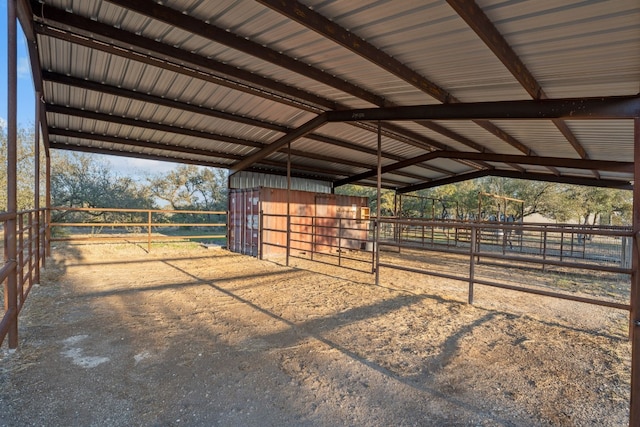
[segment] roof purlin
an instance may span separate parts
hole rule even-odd
[[[217,73],[227,73],[234,76],[243,76],[242,70],[155,41],[133,34],[51,7],[44,8],[44,4],[41,13],[46,13],[46,21],[59,23],[63,26],[72,26],[82,31],[90,32],[93,36],[98,35],[104,38],[105,42],[99,42],[84,36],[78,36],[59,29],[41,24],[36,27],[39,33],[58,38],[117,55],[124,55],[128,58],[192,77],[206,80],[249,93],[310,111],[320,112],[315,108],[307,107],[299,102],[291,102],[280,96],[274,97],[264,90],[254,91],[246,90],[247,86],[235,84],[229,80],[187,68],[184,64],[173,64],[165,59],[156,59],[148,55],[155,52],[164,57],[171,54],[181,60],[201,67],[208,68]],[[399,129],[389,124],[384,124],[383,129],[398,133],[404,143],[425,149],[437,148],[447,150],[451,148],[431,139],[405,129]],[[296,89],[265,78],[261,78],[250,82],[275,91],[286,92],[287,88],[293,90],[288,96],[300,97],[304,94]],[[317,104],[327,108],[336,107],[336,103],[308,93],[309,97],[302,100],[311,104]],[[473,142],[451,131],[445,132],[440,131],[443,135],[474,148]],[[106,43],[109,39],[119,41],[129,48],[136,47],[147,54],[136,53],[126,50],[124,46],[119,48]],[[453,173],[437,168],[424,166],[427,168],[449,175]],[[472,162],[463,162],[468,166],[479,168]],[[490,168],[490,165],[480,163],[481,168]],[[342,110],[346,107],[338,105]]]
[[[443,103],[456,103],[460,101],[450,93],[429,80],[406,65],[377,48],[370,43],[345,29],[318,13],[294,0],[257,0],[262,4],[288,17],[329,39],[330,39],[396,76]],[[530,148],[494,124],[483,120],[473,120],[476,124],[525,154],[535,154]],[[559,175],[558,170],[551,170],[554,174]],[[419,122],[429,127],[429,123]],[[486,149],[478,151],[489,151]]]
[[[469,25],[520,83],[533,99],[548,99],[546,93],[520,58],[478,5],[473,1],[447,0],[449,4],[464,21]],[[589,159],[587,152],[565,123],[559,120],[553,120],[554,124],[576,151],[584,159]],[[599,178],[599,172],[593,171],[595,178]]]
[[[124,117],[120,117],[83,110],[55,105],[47,105],[48,112],[87,119],[119,124],[133,127],[137,127],[215,141],[221,141],[244,146],[262,148],[266,145],[259,142],[222,135],[139,120]],[[69,137],[81,138],[118,143],[163,150],[171,150],[181,153],[211,156],[237,161],[242,160],[242,156],[212,150],[198,149],[182,146],[162,144],[146,140],[135,140],[105,135],[63,130],[59,128],[50,128],[50,132],[55,135],[61,135]],[[369,165],[364,163],[341,158],[291,149],[291,154],[300,157],[346,165],[363,169],[368,169]],[[400,175],[415,179],[422,179],[422,177],[411,173],[400,173]],[[269,164],[265,159],[262,164]]]
[[[174,153],[196,155],[207,157],[218,157],[226,159],[238,160],[240,156],[187,147],[180,147],[180,149],[157,143],[145,141],[128,139],[106,135],[100,135],[54,128],[49,128],[50,134],[54,136],[58,135],[66,137],[88,139],[116,144],[124,148],[128,146],[132,147],[145,148],[157,150],[165,150]],[[99,147],[83,146],[56,141],[51,142],[58,148],[62,145],[66,147],[83,147],[81,151],[105,154],[117,154],[121,151]],[[332,170],[325,168],[319,168],[307,166],[295,165],[294,169],[310,172],[317,174],[323,174],[327,177],[334,176],[344,176],[343,172]],[[255,167],[266,166],[274,167],[282,169],[286,169],[286,163],[268,160],[263,160],[259,163],[255,163]],[[149,156],[158,156],[165,160],[186,163],[191,163],[192,159],[185,158],[180,156],[164,156],[149,154]],[[205,161],[210,165],[214,165],[219,168],[228,168],[230,164],[210,161]]]
[[[606,171],[633,173],[633,162],[602,161],[582,159],[531,156],[490,154],[484,153],[435,151],[403,162],[399,162],[391,165],[382,166],[382,173],[386,173],[398,170],[412,165],[416,162],[423,162],[440,158],[478,160],[496,162],[558,167],[593,170],[594,169]],[[373,170],[334,182],[335,187],[375,176],[378,172]]]
[[[150,160],[174,162],[219,168],[227,168],[228,165],[208,161],[185,158],[171,157],[159,155],[155,155],[130,151],[116,151],[95,147],[82,146],[51,141],[51,148],[99,154],[137,158]],[[330,178],[328,175],[320,173],[317,169],[311,168],[302,168],[300,169],[315,173],[317,176],[326,180]],[[309,173],[300,173],[293,169],[290,176],[305,178],[309,177]],[[270,170],[270,173],[277,175],[284,175],[283,169],[286,169],[286,165],[278,164],[281,170]],[[247,171],[258,172],[264,172],[264,169],[257,167],[247,168]],[[385,188],[395,188],[391,185],[385,184]]]
[[[620,180],[602,179],[562,176],[555,176],[546,174],[526,172],[526,174],[504,170],[496,170],[490,171],[478,171],[465,174],[461,174],[454,177],[439,179],[420,184],[409,186],[396,190],[398,194],[403,194],[421,190],[464,181],[489,176],[538,181],[559,183],[606,188],[612,188],[630,190],[634,187],[629,181]]]
[[[305,64],[293,58],[236,35],[165,6],[160,5],[156,3],[143,0],[107,0],[110,2],[152,18],[165,22],[176,27],[230,47],[320,82],[363,100],[382,107],[395,105],[382,97],[347,81],[334,76],[310,65]],[[448,150],[453,148],[423,136],[422,140],[433,147]],[[455,140],[466,145],[468,139],[461,136]],[[432,127],[437,132],[439,127]],[[448,137],[454,134],[451,130]]]

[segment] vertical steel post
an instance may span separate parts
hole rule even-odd
[[[35,109],[34,158],[34,200],[35,222],[35,274],[34,281],[39,284],[40,280],[40,246],[41,242],[40,235],[41,220],[42,216],[40,210],[40,162],[41,158],[40,149],[40,110],[40,99],[41,95],[39,91],[35,93]]]
[[[148,233],[148,248],[147,252],[150,253],[151,246],[151,242],[152,222],[152,213],[150,209],[148,212],[148,219],[147,223]]]
[[[291,225],[290,206],[291,177],[291,143],[289,141],[287,151],[287,198],[286,196],[287,204],[286,231],[286,266],[289,266],[290,256],[291,233],[290,232]]]
[[[471,223],[471,227],[470,230],[471,234],[470,239],[470,262],[469,277],[468,300],[468,304],[473,304],[474,292],[474,277],[475,269],[476,247],[476,241],[478,228],[477,228],[476,224]]]
[[[315,211],[312,217],[312,230],[311,234],[312,234],[311,255],[311,260],[313,260],[317,242],[316,235],[316,213]]]
[[[381,207],[381,182],[382,168],[381,164],[382,158],[381,152],[382,150],[381,121],[378,122],[377,143],[377,204],[376,211],[375,232],[374,252],[375,254],[375,284],[379,286],[379,276],[380,262],[379,245],[380,229]]]
[[[28,288],[31,289],[33,285],[34,281],[34,259],[35,255],[33,249],[35,238],[33,230],[34,230],[34,211],[30,211],[27,216],[28,220],[28,228],[27,226],[28,234],[28,240],[27,238],[28,248],[27,252],[28,260]]]
[[[46,202],[45,219],[44,217],[45,225],[45,255],[43,258],[43,267],[47,266],[46,265],[46,258],[51,255],[51,187],[51,158],[49,153],[46,157],[46,166],[45,181],[46,187],[45,191],[46,195]]]
[[[259,213],[258,246],[258,259],[262,260],[263,258],[263,235],[264,219],[264,215],[262,207],[262,199],[258,202],[260,203],[259,208]]]
[[[639,181],[640,175],[640,118],[634,119],[634,174],[633,197],[633,239],[636,241],[632,248],[632,265],[631,288],[630,304],[631,308],[630,317],[630,336],[632,343],[630,414],[630,418],[629,425],[633,427],[640,426],[640,276],[639,272],[640,264],[640,189]]]
[[[342,266],[342,248],[341,243],[342,237],[341,239],[342,233],[342,223],[341,218],[338,218],[338,256],[339,266]]]
[[[18,318],[17,295],[17,268],[16,264],[17,258],[16,222],[17,206],[17,21],[16,16],[17,0],[8,0],[7,5],[7,38],[8,42],[7,57],[8,94],[7,98],[8,106],[7,131],[7,212],[11,215],[5,223],[6,254],[5,258],[12,266],[9,274],[5,282],[5,311],[10,312],[13,319],[10,323],[8,334],[8,343],[10,350],[18,347]]]
[[[25,262],[24,257],[25,241],[24,237],[25,231],[24,218],[24,214],[18,214],[17,217],[16,249],[17,265],[16,269],[17,275],[17,286],[18,312],[24,301],[25,273]]]
[[[542,270],[543,272],[547,269],[546,268],[545,262],[547,253],[547,236],[548,238],[546,227],[547,229],[547,225],[543,226],[544,230],[543,235],[542,258],[543,259],[542,266]]]

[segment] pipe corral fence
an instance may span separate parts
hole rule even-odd
[[[0,296],[2,300],[3,314],[0,323],[0,346],[11,329],[17,330],[18,316],[22,309],[27,297],[33,286],[40,281],[40,270],[46,266],[47,248],[47,220],[48,212],[44,209],[19,211],[15,214],[5,213],[0,213],[0,221],[2,225],[0,232],[3,242],[2,248],[3,264],[0,270],[0,280],[4,285],[4,291]],[[16,221],[15,236],[17,251],[15,260],[10,260],[7,247],[10,237],[6,233],[13,228],[6,226],[9,221]],[[10,275],[16,279],[14,287],[9,281]]]
[[[438,220],[434,221],[389,217],[377,219],[368,216],[368,211],[355,218],[257,213],[257,219],[252,219],[251,231],[257,233],[256,248],[249,253],[262,259],[281,258],[299,257],[352,269],[380,274],[387,268],[463,282],[468,287],[468,303],[473,303],[475,286],[482,285],[630,311],[630,279],[634,272],[631,257],[634,238],[631,228],[627,227]],[[192,240],[226,245],[229,232],[228,213],[223,211],[159,210],[88,208],[59,208],[21,212],[16,215],[18,250],[17,263],[8,262],[4,250],[4,264],[0,271],[0,277],[5,284],[4,309],[0,331],[0,344],[17,321],[19,312],[34,283],[39,281],[40,268],[44,266],[51,242],[79,242],[118,241],[141,245],[150,251],[153,243]],[[17,306],[8,306],[6,279],[15,269],[18,273]],[[529,271],[543,272],[556,278],[548,283],[523,283],[523,275]],[[580,282],[593,277],[602,285],[596,289]],[[4,214],[0,218],[4,229],[9,214]],[[517,268],[515,275],[502,274]],[[513,275],[520,283],[508,279]],[[242,244],[235,251],[246,249]]]
[[[290,257],[333,263],[337,266],[381,273],[388,268],[464,282],[468,287],[468,302],[473,303],[475,285],[482,285],[630,311],[630,282],[633,271],[632,258],[633,233],[629,227],[470,221],[426,220],[389,217],[362,219],[333,218],[290,215],[287,228],[286,215],[268,214],[260,212],[258,257],[269,259],[286,257],[287,265]],[[524,282],[523,277],[528,272],[544,273],[553,279],[539,283]],[[277,247],[282,251],[279,255],[264,256],[266,247]],[[513,280],[502,273],[516,270]],[[594,287],[593,280],[583,280],[590,277],[600,284]],[[379,227],[379,236],[377,242],[375,227]],[[270,239],[275,233],[279,239]]]
[[[6,213],[0,213],[0,221],[2,225],[3,251],[3,264],[0,270],[0,279],[4,285],[4,291],[0,296],[2,300],[3,312],[0,324],[0,346],[11,329],[17,331],[18,316],[33,285],[40,282],[40,269],[46,266],[46,258],[50,254],[51,242],[123,242],[146,245],[146,250],[150,251],[153,243],[195,240],[224,245],[227,237],[227,211],[123,209],[99,208],[79,208],[57,207],[49,210],[45,209],[23,211],[13,215]],[[7,226],[7,221],[16,221],[17,261],[9,261],[6,245],[10,238],[4,231],[12,228]],[[17,286],[11,286],[7,280],[13,276],[17,277]],[[51,221],[52,216],[56,222]]]

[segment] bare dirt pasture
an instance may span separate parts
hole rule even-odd
[[[372,274],[294,258],[290,266],[190,244],[154,246],[150,254],[133,244],[62,245],[56,248],[41,281],[29,297],[20,323],[21,347],[15,352],[0,350],[0,425],[119,426],[392,426],[619,426],[627,424],[630,374],[630,345],[626,337],[628,317],[621,311],[478,286],[475,305],[466,304],[466,284],[391,270],[381,270],[380,286],[375,286]]]

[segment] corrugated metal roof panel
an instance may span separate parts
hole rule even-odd
[[[566,139],[552,122],[547,121],[533,120],[526,121],[520,120],[504,120],[492,122],[515,138],[524,143],[533,151],[534,155],[551,157],[578,158],[580,157],[574,148],[568,143]],[[521,151],[513,154],[523,154]]]
[[[449,120],[451,121],[434,121],[434,122],[451,130],[466,138],[476,142],[485,147],[492,152],[507,154],[522,154],[522,152],[483,128],[473,122],[465,121]],[[523,143],[526,145],[526,141],[520,141]],[[466,149],[465,151],[471,151],[473,150]]]
[[[577,1],[561,3],[551,0],[512,3],[490,0],[478,2],[485,11],[551,97],[561,97],[617,95],[638,92],[638,70],[640,61],[638,53],[638,40],[640,36],[640,9],[636,0],[622,0],[607,2],[589,2]]]
[[[230,176],[230,188],[239,189],[247,189],[260,187],[264,187],[286,189],[288,186],[287,177],[247,171],[243,171]],[[291,189],[295,190],[306,191],[321,193],[331,193],[332,188],[331,183],[325,181],[306,179],[291,177]]]
[[[579,139],[589,155],[593,159],[611,160],[624,162],[631,161],[634,157],[634,152],[633,137],[634,133],[632,120],[611,120],[601,121],[568,121],[567,124],[573,132]]]
[[[640,70],[640,6],[636,0],[618,0],[614,2],[504,2],[500,0],[478,0],[479,5],[550,96],[601,96],[637,93]],[[509,71],[445,1],[321,1],[303,0],[316,11],[375,46],[462,101],[518,100],[531,98]],[[268,49],[277,56],[281,53],[365,90],[380,103],[385,102],[408,105],[437,102],[416,87],[344,47],[258,3],[244,0],[166,0],[162,4],[255,42],[254,49]],[[309,121],[316,113],[274,101],[125,58],[43,36],[37,36],[43,69],[121,88],[222,111],[292,129]],[[276,58],[273,63],[191,32],[191,28],[175,28],[170,19],[166,22],[150,18],[113,3],[95,0],[46,0],[46,4],[192,52],[335,101],[345,108],[371,107],[371,103],[335,87],[310,78],[309,73],[289,70]],[[45,82],[45,102],[211,133],[217,133],[268,145],[283,136],[282,132],[144,102],[126,97]],[[331,123],[312,132],[338,140],[334,145],[307,138],[294,141],[293,148],[309,155],[293,157],[301,170],[317,176],[323,168],[336,175],[346,176],[375,168],[377,143],[375,122],[364,126]],[[391,123],[409,136],[383,132],[384,166],[430,152],[429,143],[450,150],[477,151],[458,139],[467,138],[487,153],[522,154],[522,152],[471,121],[437,121],[440,125],[459,136],[444,136],[412,121]],[[257,152],[257,148],[149,129],[49,113],[46,117],[50,126],[134,139],[149,140],[170,145],[213,149],[242,156]],[[633,155],[631,121],[567,122],[591,159],[627,161]],[[493,123],[538,155],[576,158],[579,154],[550,122],[502,120]],[[437,158],[429,162],[437,171],[416,165],[386,175],[386,183],[415,183],[478,170],[468,162]],[[73,143],[112,149],[123,149],[115,144],[80,140]],[[526,165],[525,171],[550,174],[554,172],[548,168]],[[572,176],[593,177],[592,171],[560,170]],[[499,169],[517,170],[514,166],[490,161]],[[277,152],[267,157],[282,162],[287,155]]]

